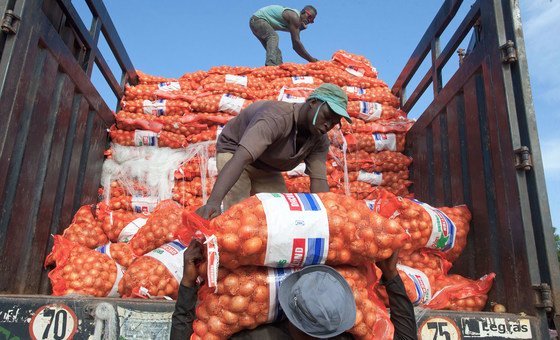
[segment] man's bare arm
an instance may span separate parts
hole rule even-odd
[[[310,62],[314,62],[318,60],[309,54],[300,40],[300,26],[301,24],[299,16],[294,12],[290,10],[286,10],[283,14],[284,19],[288,22],[288,27],[291,37],[292,42],[292,46],[294,50],[300,56]]]

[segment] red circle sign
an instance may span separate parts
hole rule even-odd
[[[78,324],[78,319],[74,311],[64,304],[51,304],[40,307],[35,313],[30,322],[29,327],[29,333],[32,340],[43,339],[48,339],[63,340],[72,339],[77,330]]]

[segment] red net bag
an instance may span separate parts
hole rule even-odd
[[[250,67],[238,66],[229,66],[226,65],[222,66],[217,66],[211,67],[208,71],[209,76],[207,77],[212,77],[212,75],[224,75],[228,74],[237,75],[243,75],[250,74],[253,70],[254,69]],[[203,81],[201,81],[202,85]]]
[[[343,50],[339,50],[333,54],[332,59],[334,63],[339,65],[349,73],[353,75],[361,77],[365,76],[374,78],[377,77],[377,70],[373,67],[368,59],[362,56],[348,52]]]
[[[361,150],[348,153],[346,156],[348,171],[356,171],[363,170],[369,172],[393,172],[406,171],[412,162],[411,158],[399,152],[385,151],[371,153]],[[332,148],[331,148],[331,151],[336,153],[340,151]]]
[[[276,79],[271,82],[271,85],[278,89],[279,89],[285,86],[288,87],[310,87],[308,86],[317,87],[324,83],[322,80],[316,77],[299,75],[298,76],[284,77]]]
[[[278,96],[275,100],[282,101],[292,103],[304,103],[309,95],[316,89],[309,85],[305,87],[283,87],[277,92]]]
[[[108,239],[102,228],[102,221],[97,220],[94,214],[95,205],[85,205],[80,207],[74,216],[72,223],[65,229],[62,236],[67,239],[80,245],[93,249],[108,242]]]
[[[116,117],[116,125],[119,129],[132,131],[137,130],[147,130],[155,132],[159,132],[162,131],[163,125],[155,116],[147,115],[140,113],[134,113],[123,111],[119,111]]]
[[[128,268],[136,258],[136,255],[132,251],[131,247],[126,243],[108,243],[104,245],[97,248],[96,247],[96,251],[106,255],[114,260],[118,264],[124,268]]]
[[[186,225],[193,231],[200,230],[207,235],[216,234],[221,265],[228,268],[236,268],[242,265],[263,265],[273,267],[297,267],[325,262],[332,265],[347,264],[359,264],[365,261],[372,261],[389,257],[395,249],[400,248],[408,237],[400,225],[369,210],[365,204],[349,197],[332,193],[310,194],[268,194],[260,193],[235,205],[218,217],[208,222],[191,212],[185,211],[183,218]]]
[[[391,106],[384,105],[375,102],[359,101],[352,100],[348,102],[347,110],[350,116],[356,118],[366,121],[372,121],[382,119],[389,120],[394,119],[400,117],[406,117],[406,113]]]
[[[225,82],[227,83],[209,83],[203,86],[202,89],[205,92],[216,94],[220,94],[228,93],[242,98],[249,99],[255,99],[255,94],[253,90],[249,88],[245,85],[237,84],[239,83],[231,83]]]
[[[141,130],[129,131],[117,129],[114,124],[109,130],[109,134],[113,142],[124,146],[154,146],[176,148],[180,148],[185,147],[189,144],[185,136],[167,131],[156,132],[145,130]]]
[[[277,66],[265,66],[256,68],[250,73],[254,77],[261,78],[267,81],[272,81],[278,78],[290,76],[290,72],[284,69]]]
[[[428,248],[443,251],[447,260],[452,262],[460,255],[466,244],[466,239],[469,229],[469,225],[471,216],[466,206],[460,206],[452,208],[440,209],[434,208],[427,204],[416,200],[403,199],[403,203],[396,220],[404,228],[410,233],[411,239],[403,245],[403,250],[412,251],[422,248]]]
[[[236,115],[243,109],[252,103],[252,101],[230,94],[210,94],[206,93],[198,96],[191,102],[192,111],[213,113],[218,112],[227,112]]]
[[[191,111],[189,103],[182,100],[164,99],[150,100],[138,99],[136,100],[123,100],[121,104],[123,109],[129,112],[157,116],[182,116],[190,113]]]
[[[406,133],[412,126],[414,122],[413,120],[410,120],[403,117],[399,117],[391,120],[382,119],[373,121],[353,120],[352,124],[350,124],[344,120],[341,121],[342,128],[342,132],[346,134],[357,133]]]
[[[171,200],[165,200],[160,203],[148,218],[144,226],[139,229],[129,242],[131,248],[136,255],[140,256],[166,243],[174,240],[176,232],[182,227],[181,214],[181,208],[178,204]]]
[[[200,82],[208,76],[208,72],[198,70],[200,71],[186,73],[179,78],[179,80],[183,81],[187,81],[191,83],[192,84],[200,84]]]
[[[196,89],[191,82],[184,81],[181,80],[177,81],[173,81],[163,82],[152,84],[142,84],[135,86],[125,86],[125,95],[124,97],[126,101],[133,100],[142,99],[153,100],[162,99],[157,97],[162,93],[179,94],[184,91],[192,90]]]
[[[173,189],[173,193],[178,193],[176,194],[182,195],[186,193],[189,194],[202,197],[203,195],[203,190],[206,190],[206,193],[211,193],[213,186],[211,182],[207,180],[205,187],[203,187],[202,182],[200,177],[196,177],[189,181],[176,181],[176,185]]]
[[[403,152],[405,148],[405,133],[374,133],[372,134],[356,133],[345,136],[347,143],[348,150],[351,152],[361,150],[372,153],[383,151]]]
[[[399,256],[399,262],[397,266],[400,276],[403,281],[408,296],[415,305],[420,305],[426,308],[438,309],[478,311],[483,309],[486,303],[488,293],[491,288],[495,274],[491,273],[478,280],[469,279],[455,274],[450,275],[446,274],[451,267],[451,263],[446,260],[441,252],[425,250],[421,250],[408,255]],[[378,287],[379,293],[387,303],[387,298],[383,287]]]
[[[173,299],[177,298],[179,283],[181,279],[183,270],[183,254],[187,247],[180,242],[175,240],[149,252],[145,255],[138,258],[129,266],[119,284],[118,291],[123,298],[139,297],[142,298],[158,298],[168,297]]]
[[[429,303],[424,307],[432,309],[463,310],[470,311],[479,311],[483,310],[486,304],[488,296],[487,295],[492,286],[496,274],[490,273],[477,280],[468,279],[459,275],[450,275],[441,277],[436,280],[433,285],[436,292]]]
[[[128,238],[132,235],[141,227],[145,224],[146,219],[145,215],[125,210],[116,210],[108,212],[103,219],[102,228],[108,239],[112,242],[126,242]]]
[[[385,87],[363,88],[352,86],[342,86],[348,96],[349,100],[356,101],[373,102],[392,107],[398,108],[400,104],[398,97],[392,94],[389,88]]]
[[[76,243],[65,239],[61,236],[55,234],[53,248],[46,261],[56,263],[56,268],[49,272],[48,276],[51,282],[53,291],[52,295],[61,296],[73,294],[99,297],[112,296],[117,296],[117,288],[123,273],[123,269],[118,266],[113,259],[96,251],[83,247]]]
[[[164,82],[168,82],[179,81],[176,79],[163,77],[161,76],[156,76],[147,74],[139,70],[135,70],[138,77],[139,84],[156,84]]]
[[[224,269],[220,274],[217,293],[207,286],[202,287],[199,291],[198,296],[200,302],[196,308],[197,319],[193,323],[193,339],[226,339],[243,329],[252,329],[264,323],[278,321],[282,315],[277,296],[277,290],[283,278],[293,270],[269,269],[258,267],[243,267],[231,272]],[[353,267],[344,266],[335,268],[346,280],[353,291],[356,304],[356,321],[354,325],[348,332],[358,339],[385,339],[392,338],[394,330],[386,310],[381,302],[372,294],[368,294],[368,282],[366,276],[361,270]]]

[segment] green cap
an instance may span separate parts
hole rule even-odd
[[[327,103],[332,110],[337,114],[343,117],[350,123],[352,123],[351,119],[347,111],[348,98],[346,93],[339,86],[329,83],[324,83],[317,88],[309,95],[308,100],[313,98],[321,100]]]

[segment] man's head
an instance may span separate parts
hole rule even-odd
[[[306,29],[309,24],[313,23],[317,15],[317,11],[314,6],[308,5],[301,10],[300,15],[300,20],[301,24],[300,26],[300,30],[302,30]]]
[[[356,307],[352,290],[344,278],[335,270],[331,267],[323,265],[315,265],[304,268],[300,271],[292,273],[283,280],[278,291],[279,302],[290,323],[299,330],[310,336],[318,338],[327,338],[336,336],[348,330],[354,325],[356,318]]]
[[[325,83],[314,90],[307,98],[306,103],[308,105],[309,109],[307,113],[308,123],[308,128],[311,133],[315,135],[324,134],[331,130],[335,126],[340,123],[341,118],[345,118],[351,124],[351,120],[347,111],[348,98],[345,92],[339,87],[333,84]]]

